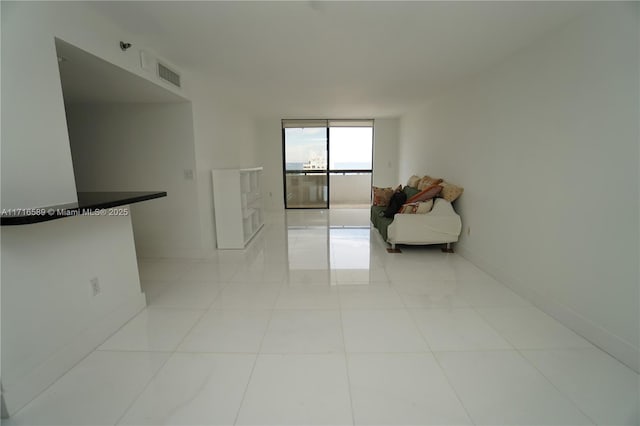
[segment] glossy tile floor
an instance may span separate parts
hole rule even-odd
[[[456,254],[444,254],[436,247],[402,247],[402,254],[388,254],[378,233],[368,229],[368,210],[296,211],[273,217],[246,251],[221,251],[209,260],[140,260],[141,281],[149,306],[5,424],[88,425],[351,425],[397,425],[448,424],[519,425],[638,424],[638,375],[536,308]]]

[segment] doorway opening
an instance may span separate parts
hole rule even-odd
[[[55,41],[76,188],[78,192],[108,192],[162,190],[167,192],[168,196],[151,202],[131,205],[130,211],[137,256],[141,258],[168,257],[181,257],[190,251],[200,239],[198,211],[184,206],[197,206],[197,195],[192,105],[190,101],[177,93],[106,61],[57,37]]]

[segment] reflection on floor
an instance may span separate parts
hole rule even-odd
[[[335,210],[327,211],[290,211],[273,217],[246,251],[220,251],[207,260],[141,260],[140,277],[150,305],[6,424],[97,425],[322,424],[505,424],[638,424],[638,375],[536,308],[460,256],[441,252],[438,247],[403,247],[403,254],[388,254],[378,232],[369,230],[367,210]]]

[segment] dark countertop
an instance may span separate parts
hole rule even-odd
[[[77,192],[78,203],[74,203],[43,207],[24,209],[2,209],[1,222],[1,226],[23,225],[36,223],[86,214],[94,214],[98,215],[101,210],[108,210],[102,214],[109,215],[108,209],[163,197],[167,196],[167,192],[150,191],[152,192]]]

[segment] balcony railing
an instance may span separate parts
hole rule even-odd
[[[327,208],[327,200],[331,208],[366,208],[370,205],[371,195],[371,171],[349,170],[333,171],[329,172],[329,178],[327,182],[327,171],[314,171],[307,170],[303,171],[286,171],[287,208]]]
[[[370,206],[371,200],[371,178],[372,174],[369,170],[365,172],[331,172],[329,180],[330,196],[330,206],[333,208],[366,208]]]

